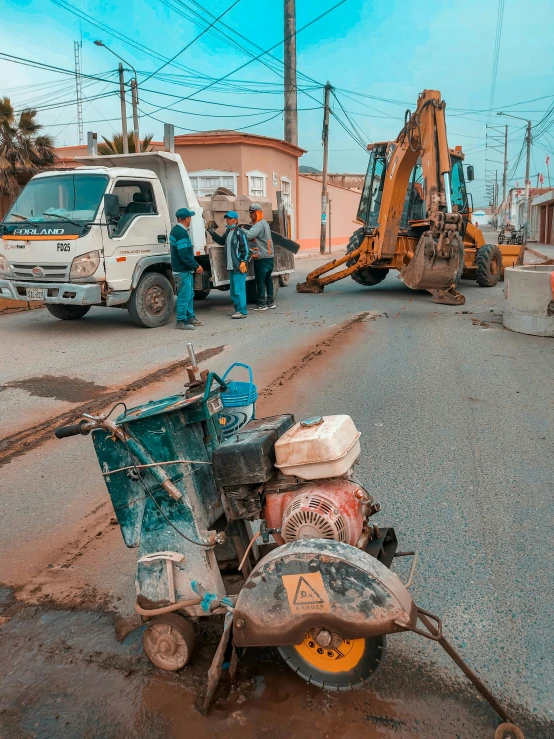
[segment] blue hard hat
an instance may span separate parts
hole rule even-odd
[[[178,220],[181,220],[195,215],[195,212],[190,210],[187,208],[181,208],[177,210],[175,215]]]
[[[239,218],[239,216],[237,212],[233,210],[229,210],[224,216],[224,218],[228,218],[237,219]]]

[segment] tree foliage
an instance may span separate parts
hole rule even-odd
[[[102,137],[105,143],[98,145],[98,153],[102,155],[106,155],[123,154],[123,134],[116,134],[110,139],[103,136]],[[140,151],[143,152],[149,151],[149,147],[153,138],[153,134],[147,134],[140,143]],[[128,133],[128,149],[130,153],[135,153],[135,141],[134,132]]]
[[[0,101],[0,194],[14,196],[20,190],[20,180],[24,181],[42,169],[51,167],[55,158],[53,149],[54,143],[52,137],[40,133],[42,127],[36,120],[37,111],[32,109],[25,109],[17,116],[9,98],[4,96]]]

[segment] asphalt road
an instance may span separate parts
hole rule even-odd
[[[218,293],[196,307],[206,326],[188,334],[167,328],[146,331],[133,327],[124,311],[93,309],[82,322],[58,322],[43,310],[0,317],[2,355],[0,405],[3,437],[96,398],[100,408],[103,394],[185,356],[185,343],[192,338],[197,350],[225,347],[207,365],[220,372],[235,360],[251,363],[259,389],[270,388],[260,403],[262,413],[293,411],[298,416],[348,412],[362,433],[362,456],[357,475],[382,504],[379,521],[395,525],[402,547],[418,549],[421,556],[412,595],[420,605],[441,615],[456,646],[484,678],[535,727],[527,736],[546,737],[554,732],[553,716],[552,603],[554,561],[551,532],[554,522],[552,498],[554,341],[512,333],[502,329],[502,286],[486,289],[462,282],[467,301],[464,307],[438,306],[424,293],[410,292],[391,273],[382,284],[368,290],[347,279],[317,296],[296,294],[292,285],[280,292],[277,311],[250,315],[246,321],[230,321],[227,295]],[[59,601],[87,592],[86,605],[104,601],[124,616],[132,611],[134,552],[124,549],[116,528],[105,523],[109,512],[89,440],[78,438],[64,442],[46,441],[2,467],[0,482],[0,582],[24,588],[19,597],[32,598],[35,591]],[[385,684],[402,686],[409,674],[415,683],[434,670],[454,697],[460,690],[448,662],[434,645],[410,635],[391,638],[392,664],[385,676]],[[184,381],[180,373],[133,393],[133,403],[174,393]],[[461,710],[463,727],[437,736],[486,736],[474,705]],[[436,736],[432,733],[393,730],[373,736]],[[297,260],[297,280],[320,261]],[[369,313],[361,323],[350,324],[359,313]]]

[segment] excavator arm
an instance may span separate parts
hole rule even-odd
[[[419,96],[415,113],[407,111],[405,124],[395,141],[369,145],[371,157],[358,214],[363,226],[358,247],[343,257],[323,265],[309,274],[306,282],[296,286],[300,292],[321,292],[324,286],[368,267],[377,268],[395,267],[400,270],[400,277],[409,288],[432,290],[435,301],[459,304],[465,299],[453,287],[463,254],[463,242],[460,235],[462,216],[453,212],[451,200],[451,163],[446,132],[445,105],[438,91],[426,90]],[[401,231],[407,203],[416,188],[416,192],[426,209],[423,217],[407,224],[412,238],[403,238]],[[411,175],[420,160],[423,185],[410,184]],[[346,268],[338,272],[333,271],[346,263]]]

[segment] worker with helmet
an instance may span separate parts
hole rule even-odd
[[[248,264],[251,254],[245,232],[238,224],[238,215],[237,211],[230,210],[224,216],[226,223],[226,234],[218,235],[214,228],[207,228],[214,242],[226,247],[226,259],[229,275],[231,296],[235,309],[230,318],[237,319],[246,318],[248,314],[246,292],[246,277],[248,270]]]
[[[249,208],[249,213],[252,225],[246,233],[247,238],[251,245],[254,264],[254,269],[257,292],[257,305],[253,310],[262,311],[276,308],[274,301],[273,279],[272,274],[274,267],[274,251],[269,224],[264,218],[262,208],[258,203],[252,203]]]

